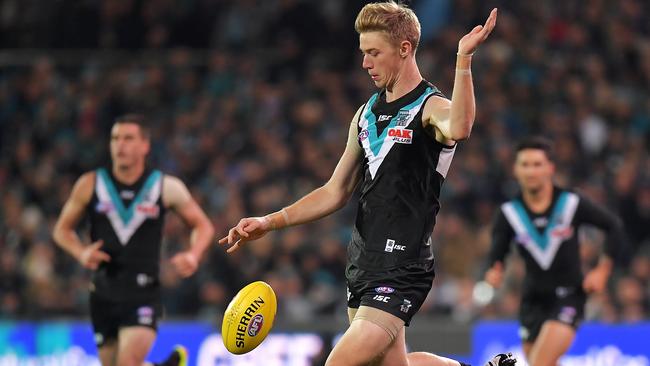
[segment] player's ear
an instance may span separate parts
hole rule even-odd
[[[411,54],[412,50],[412,44],[408,41],[405,40],[400,43],[399,50],[399,54],[402,59],[406,58],[407,56]]]
[[[148,155],[150,151],[151,145],[150,139],[145,139],[143,147],[145,155]]]

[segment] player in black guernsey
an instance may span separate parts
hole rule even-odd
[[[501,284],[503,275],[503,261],[513,241],[524,261],[526,269],[519,317],[521,324],[520,332],[524,351],[531,365],[540,366],[554,366],[571,345],[578,325],[583,318],[586,298],[589,293],[602,291],[605,287],[613,265],[616,249],[624,241],[622,224],[618,218],[581,195],[554,185],[553,180],[554,169],[550,143],[538,136],[522,142],[517,146],[514,173],[522,191],[519,196],[501,205],[493,229],[493,242],[489,257],[489,268],[484,279],[495,288]],[[604,252],[595,268],[583,276],[579,247],[578,229],[583,225],[591,225],[603,230],[606,234]]]
[[[415,14],[405,6],[391,1],[366,5],[360,10],[355,23],[363,56],[363,67],[369,74],[379,91],[358,109],[350,124],[346,148],[329,181],[291,205],[266,216],[244,218],[219,242],[233,244],[227,251],[232,252],[244,243],[261,237],[269,231],[313,221],[330,214],[344,206],[361,182],[358,214],[348,252],[348,266],[346,270],[350,326],[325,361],[327,366],[350,365],[440,365],[459,366],[459,362],[427,353],[406,353],[405,328],[419,309],[431,287],[434,274],[430,239],[439,205],[438,198],[458,141],[468,137],[474,121],[475,107],[472,77],[470,69],[473,52],[488,36],[496,24],[496,8],[492,11],[484,26],[477,26],[459,41],[454,87],[451,100],[447,99],[420,75],[415,56],[420,36],[420,24]],[[508,355],[498,355],[489,365],[508,365],[515,362]]]
[[[53,235],[55,241],[85,267],[94,271],[90,291],[90,314],[102,366],[131,366],[152,365],[144,361],[155,340],[158,321],[162,313],[159,277],[159,266],[164,215],[169,208],[179,215],[192,229],[191,248],[172,257],[171,263],[183,278],[195,273],[203,253],[209,245],[214,232],[212,225],[202,210],[192,198],[185,184],[177,178],[146,167],[145,160],[150,148],[149,131],[140,115],[127,115],[117,119],[111,130],[110,146],[112,166],[85,173],[79,178],[56,223]],[[182,366],[187,365],[187,351],[181,346],[177,346],[168,359],[157,365]],[[74,229],[84,216],[89,219],[92,244],[84,246]]]

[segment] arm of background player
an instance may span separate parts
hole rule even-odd
[[[231,229],[226,237],[222,238],[218,243],[225,244],[236,244],[227,251],[232,252],[238,248],[240,243],[253,240],[265,235],[268,231],[305,223],[313,221],[328,215],[344,206],[352,195],[361,177],[361,167],[362,151],[358,143],[357,122],[362,109],[358,109],[350,125],[346,147],[331,177],[327,183],[311,192],[293,204],[277,212],[261,217],[243,218],[237,226]]]
[[[186,277],[194,273],[198,267],[198,263],[206,250],[210,246],[214,233],[214,227],[204,212],[192,197],[187,187],[181,180],[176,177],[166,175],[163,180],[163,204],[171,209],[182,218],[185,223],[191,228],[190,243],[190,248],[184,252],[178,253],[172,257],[171,261],[181,276]]]
[[[622,221],[617,217],[606,210],[605,208],[598,205],[583,196],[580,196],[580,202],[576,214],[576,221],[580,223],[584,223],[593,225],[605,232],[606,236],[604,244],[604,252],[601,256],[597,266],[586,274],[583,286],[588,292],[599,292],[603,290],[605,286],[613,268],[614,260],[620,252],[626,241]]]
[[[500,208],[493,223],[492,234],[492,243],[488,258],[488,269],[485,274],[485,281],[494,287],[500,287],[503,278],[504,260],[510,248],[510,244],[514,235],[514,233],[503,213]]]
[[[425,105],[424,113],[426,122],[435,128],[436,140],[447,145],[451,145],[455,142],[469,137],[472,129],[475,117],[475,104],[474,89],[471,71],[471,65],[472,55],[480,44],[487,38],[495,26],[497,17],[497,10],[493,9],[484,26],[477,26],[459,41],[455,78],[451,101],[445,98],[435,96],[430,98]]]
[[[69,197],[65,204],[53,230],[53,238],[57,245],[66,251],[81,263],[84,267],[95,270],[102,261],[110,261],[110,256],[99,249],[103,244],[102,240],[92,243],[89,247],[83,244],[75,230],[76,226],[84,215],[87,206],[92,198],[95,176],[95,172],[90,172],[83,175],[77,180]]]

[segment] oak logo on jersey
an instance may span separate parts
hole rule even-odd
[[[562,227],[557,227],[551,230],[550,234],[552,237],[556,237],[564,241],[570,239],[573,235],[574,231],[572,226],[560,226]]]
[[[135,207],[137,211],[143,213],[146,217],[156,219],[154,218],[158,218],[160,213],[160,209],[159,205],[155,204],[139,204]]]
[[[411,144],[412,142],[413,130],[401,128],[390,128],[388,131],[388,136],[392,138],[392,142],[393,141],[397,143],[407,144]]]

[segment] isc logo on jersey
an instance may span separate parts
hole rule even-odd
[[[411,144],[412,142],[412,133],[413,131],[409,129],[399,128],[390,128],[388,131],[388,136],[392,138],[392,141],[399,143],[406,144]]]

